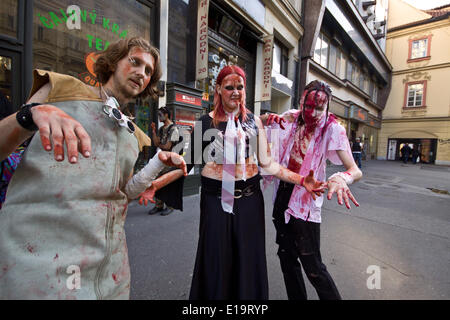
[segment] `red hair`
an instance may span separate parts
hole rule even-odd
[[[222,100],[220,95],[217,90],[218,86],[222,84],[223,79],[227,76],[231,74],[235,74],[241,76],[244,81],[244,90],[246,86],[246,75],[243,69],[235,65],[231,65],[223,68],[217,77],[214,98],[213,123],[214,127],[217,127],[220,121],[218,120],[221,119],[226,118],[226,114],[223,108]],[[243,98],[240,105],[240,112],[242,116],[242,122],[246,121],[247,117],[247,110],[245,104],[245,89],[242,98]]]

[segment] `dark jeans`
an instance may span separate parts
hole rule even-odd
[[[361,165],[362,153],[353,153],[353,156],[354,160],[358,166],[360,169],[361,167]]]
[[[409,154],[405,154],[403,157],[403,162],[406,164],[407,163],[409,158]]]
[[[303,268],[310,282],[314,287],[318,295],[321,300],[340,300],[341,297],[331,276],[328,272],[326,267],[322,262],[320,250],[320,223],[307,222],[302,220],[291,217],[288,224],[285,223],[284,212],[287,208],[294,185],[282,182],[278,190],[273,213],[273,221],[277,232],[276,241],[279,246],[278,254],[289,300],[307,300],[307,294],[305,284],[303,279],[301,267]]]

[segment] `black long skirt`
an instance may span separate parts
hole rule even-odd
[[[258,175],[245,181],[236,181],[235,189],[243,189],[252,184],[253,195],[245,196],[234,200],[234,215],[223,211],[220,197],[221,181],[201,177],[202,188],[200,208],[201,210],[198,246],[190,294],[190,300],[268,300],[268,284],[265,242],[264,201],[259,182],[262,177]]]

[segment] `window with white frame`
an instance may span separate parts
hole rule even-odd
[[[426,39],[414,40],[412,41],[411,46],[411,54],[410,59],[416,59],[420,58],[427,57],[428,45],[428,38],[424,38]]]
[[[423,106],[424,104],[424,83],[415,83],[413,84],[408,84],[407,87],[407,100],[406,107],[416,107]]]

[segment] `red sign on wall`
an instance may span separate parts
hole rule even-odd
[[[175,101],[185,103],[197,106],[201,106],[202,105],[201,98],[196,97],[185,94],[180,93],[176,93],[176,96]]]

